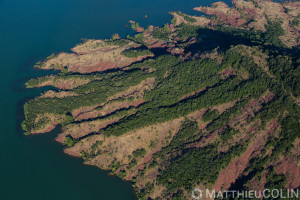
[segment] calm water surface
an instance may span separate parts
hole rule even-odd
[[[81,159],[63,155],[62,146],[54,141],[55,131],[49,134],[34,136],[24,136],[20,128],[20,122],[23,116],[22,109],[25,100],[41,93],[42,89],[31,89],[25,90],[24,84],[29,78],[43,75],[48,72],[33,70],[33,64],[54,52],[67,51],[84,38],[108,38],[115,33],[119,33],[123,36],[133,33],[125,25],[131,19],[138,21],[145,27],[149,24],[162,25],[170,20],[169,11],[178,10],[191,14],[195,14],[191,8],[201,5],[210,5],[213,1],[202,0],[89,0],[0,0],[0,92],[0,124],[1,129],[0,136],[0,200],[113,200],[128,200],[135,199],[130,183],[125,182],[118,178],[110,176],[97,168],[83,165]],[[148,14],[148,20],[143,17]]]

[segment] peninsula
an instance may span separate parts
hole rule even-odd
[[[137,31],[136,35],[121,39],[117,34],[106,40],[87,40],[71,49],[72,53],[53,54],[43,61],[36,64],[36,68],[47,70],[51,69],[60,70],[59,74],[31,79],[26,84],[27,88],[52,86],[57,89],[49,90],[25,103],[25,119],[22,125],[25,134],[40,134],[49,132],[60,124],[62,130],[55,139],[65,146],[64,152],[73,156],[82,157],[85,164],[93,165],[131,182],[139,199],[191,199],[191,192],[194,188],[222,190],[253,190],[260,191],[267,188],[281,188],[296,189],[300,187],[300,107],[300,68],[299,46],[300,42],[300,2],[296,1],[279,3],[261,0],[234,0],[232,8],[222,2],[217,2],[208,7],[197,7],[193,9],[200,12],[198,16],[191,16],[178,11],[169,13],[173,16],[172,22],[161,27],[150,26],[146,28],[140,27],[138,23],[131,21],[132,28]]]

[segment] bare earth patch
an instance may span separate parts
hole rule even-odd
[[[293,22],[300,14],[300,2],[285,2],[282,4],[276,2],[260,0],[249,1],[239,0],[233,0],[233,7],[229,7],[225,2],[219,2],[213,3],[211,7],[202,7],[202,6],[194,8],[194,10],[202,12],[209,15],[214,15],[218,19],[213,19],[208,23],[209,27],[213,28],[214,25],[220,23],[226,26],[234,27],[238,27],[244,29],[252,29],[262,31],[266,31],[265,25],[267,25],[269,20],[273,22],[276,21],[281,21],[281,26],[285,33],[284,35],[279,37],[282,42],[288,47],[298,46],[300,43],[299,36],[300,38],[300,25],[294,25]],[[187,23],[179,16],[175,16],[179,23]],[[208,25],[206,24],[200,23],[199,26],[203,26]]]
[[[92,147],[97,141],[101,144],[96,147],[93,151],[100,153],[86,162],[88,164],[95,165],[103,169],[109,169],[109,167],[114,160],[120,163],[122,167],[121,168],[126,170],[127,174],[127,179],[130,179],[137,174],[138,169],[143,169],[144,164],[148,162],[152,159],[152,155],[157,152],[161,150],[161,148],[169,144],[171,140],[178,131],[184,119],[182,116],[181,118],[159,124],[153,125],[129,132],[121,136],[114,136],[106,137],[102,134],[89,137],[82,140],[73,147],[66,149],[65,152],[72,155],[79,156],[81,151],[85,151],[88,152],[92,151]],[[134,167],[129,170],[125,168],[129,163],[131,159],[132,153],[139,149],[145,149],[147,153],[142,157],[136,158],[137,163]]]
[[[68,90],[73,89],[82,85],[84,85],[90,82],[91,80],[92,79],[84,78],[79,78],[74,77],[68,78],[62,78],[55,76],[48,76],[40,78],[37,79],[39,83],[33,87],[55,86],[54,87],[61,89]],[[96,78],[93,80],[97,80]]]
[[[121,54],[124,50],[132,48],[136,48],[140,46],[140,45],[134,42],[130,41],[124,46],[120,46],[108,44],[106,42],[98,40],[97,41],[89,40],[84,43],[73,48],[72,51],[75,53],[61,53],[54,57],[46,61],[39,68],[46,69],[53,69],[63,70],[65,69],[69,72],[77,72],[82,74],[95,72],[99,72],[104,71],[110,69],[122,68],[127,66],[135,62],[140,61],[148,57],[153,57],[154,55],[152,54],[144,56],[140,56],[129,58]]]
[[[121,98],[133,98],[134,100],[129,104],[136,106],[140,105],[143,101],[144,91],[153,89],[155,86],[155,78],[153,77],[142,81],[140,84],[133,86],[129,87],[128,89],[124,91],[108,97],[106,101],[100,104],[91,106],[82,107],[78,109],[76,109],[72,111],[72,115],[75,120],[88,119],[89,115],[91,115],[91,119],[97,115],[101,114],[103,110],[107,113],[113,112],[114,111],[118,109],[116,108],[112,108],[113,105],[109,103],[114,101],[112,100],[117,100]],[[94,110],[97,108],[101,108],[100,111]],[[123,105],[125,109],[127,105]]]
[[[62,91],[58,92],[51,90],[49,90],[47,91],[39,97],[42,98],[63,98],[73,96],[78,96],[78,94],[74,92],[70,91]]]
[[[38,115],[35,119],[34,124],[35,124],[34,128],[31,129],[31,134],[37,134],[46,133],[51,131],[58,125],[60,120],[64,120],[64,116],[55,115],[53,114],[46,113],[44,114]]]
[[[264,131],[261,131],[255,134],[255,135],[252,139],[252,141],[249,146],[247,150],[239,157],[234,159],[225,169],[221,170],[220,174],[213,188],[217,191],[222,190],[220,189],[225,190],[229,188],[232,183],[234,183],[241,173],[244,171],[248,164],[250,159],[254,157],[260,153],[264,146],[267,141],[268,137],[272,134],[275,129],[278,128],[278,123],[277,126],[273,127]],[[269,123],[274,123],[272,119]]]
[[[123,117],[126,115],[124,115],[122,116],[112,118],[98,119],[91,121],[86,121],[79,123],[73,123],[63,127],[63,131],[57,136],[56,140],[62,143],[66,142],[65,141],[65,137],[68,135],[69,135],[76,139],[83,137],[89,134],[94,132],[98,132],[99,130],[104,128],[108,125],[114,123],[118,121]],[[133,114],[135,111],[133,110],[131,111],[129,111],[128,114],[129,115]]]

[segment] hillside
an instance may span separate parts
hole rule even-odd
[[[63,53],[49,56],[45,61],[37,63],[35,67],[46,70],[51,69],[61,70],[59,74],[29,80],[26,84],[27,88],[52,86],[58,89],[45,91],[41,96],[30,100],[24,105],[25,119],[22,126],[26,134],[39,134],[49,132],[59,125],[62,130],[55,139],[65,145],[65,153],[83,158],[85,164],[93,165],[131,181],[139,199],[190,199],[192,188],[207,188],[219,190],[232,189],[236,190],[251,189],[259,191],[265,188],[284,188],[295,189],[300,187],[300,110],[299,106],[300,98],[299,40],[300,32],[300,2],[291,2],[277,3],[270,1],[254,0],[250,1],[234,0],[232,8],[221,2],[214,3],[211,7],[198,7],[193,9],[207,15],[190,16],[179,11],[169,13],[174,17],[170,24],[159,27],[150,26],[144,29],[135,22],[131,21],[132,26],[138,33],[132,37],[122,38],[115,34],[111,40],[87,40],[73,48],[71,53]]]

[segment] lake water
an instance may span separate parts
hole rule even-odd
[[[130,184],[95,167],[83,165],[81,159],[63,154],[62,146],[54,141],[55,131],[49,134],[33,136],[24,136],[19,126],[23,116],[22,110],[24,102],[27,98],[31,98],[41,93],[43,89],[25,89],[24,84],[29,78],[43,75],[49,72],[33,70],[33,65],[38,61],[53,53],[67,51],[84,38],[109,38],[114,32],[124,36],[134,33],[126,25],[129,20],[135,20],[145,27],[149,24],[162,25],[170,20],[169,11],[178,10],[191,14],[195,14],[191,8],[202,5],[209,5],[215,1],[196,0],[75,0],[0,0],[0,85],[1,92],[0,107],[0,200],[7,200],[98,200],[127,200],[136,199]],[[148,20],[143,16],[148,15]]]

